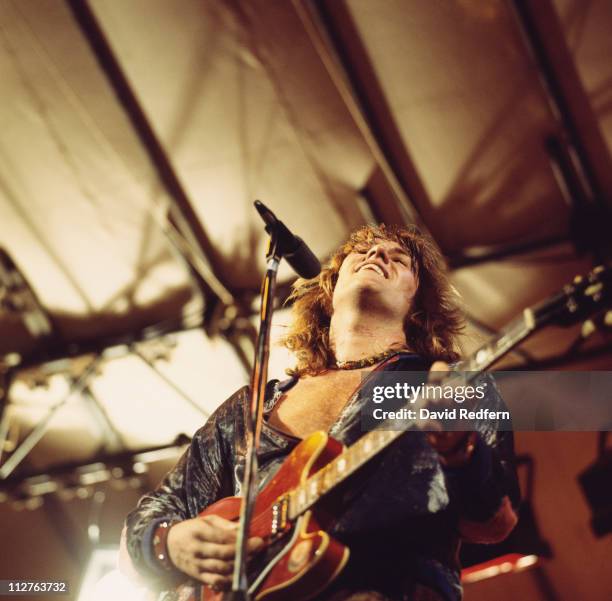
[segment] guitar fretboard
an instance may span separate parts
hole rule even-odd
[[[303,484],[290,493],[289,510],[289,518],[293,520],[313,505],[326,493],[346,478],[356,471],[374,456],[381,451],[397,438],[405,432],[403,430],[399,431],[376,429],[363,436],[354,444],[312,476]]]

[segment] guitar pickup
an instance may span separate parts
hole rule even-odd
[[[272,507],[272,515],[271,534],[276,535],[283,532],[288,529],[289,525],[288,517],[289,509],[289,498],[286,494],[285,496],[279,497],[276,502]]]

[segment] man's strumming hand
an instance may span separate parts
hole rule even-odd
[[[221,590],[229,588],[233,571],[238,523],[213,515],[186,520],[173,525],[168,532],[167,541],[168,554],[171,561],[176,568],[191,577],[215,588]],[[247,550],[252,553],[262,548],[264,543],[262,538],[255,537],[248,539]]]

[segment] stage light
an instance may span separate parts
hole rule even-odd
[[[502,574],[519,572],[537,564],[539,560],[538,556],[534,555],[508,554],[483,563],[478,564],[462,570],[461,579],[464,584],[477,582],[483,580]]]
[[[112,546],[100,546],[93,549],[90,556],[84,575],[79,592],[78,601],[93,601],[94,595],[96,584],[107,574],[116,569],[118,552],[118,547],[114,545]]]
[[[143,601],[148,594],[148,590],[136,584],[117,569],[118,546],[98,546],[92,551],[79,592],[78,601]]]

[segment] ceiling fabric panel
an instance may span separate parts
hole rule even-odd
[[[0,140],[0,242],[26,276],[43,304],[55,317],[65,337],[79,336],[79,322],[83,321],[81,335],[109,334],[109,317],[116,316],[119,329],[174,315],[191,296],[191,284],[185,269],[171,251],[153,210],[161,195],[156,180],[134,135],[64,3],[59,2],[1,3],[0,62],[4,90],[0,118],[4,134]]]
[[[233,10],[232,3],[137,1],[126,4],[97,0],[92,5],[139,97],[214,245],[214,261],[232,288],[257,288],[264,263],[265,245],[261,224],[251,205],[254,198],[259,198],[298,231],[320,256],[329,253],[349,231],[365,220],[355,199],[372,171],[374,164],[289,3],[247,3]],[[137,27],[145,11],[152,25],[145,29]]]
[[[391,115],[429,195],[430,204],[418,208],[444,251],[454,252],[471,245],[485,245],[533,238],[537,224],[537,236],[559,235],[567,231],[568,212],[554,178],[544,147],[545,138],[556,129],[540,87],[536,70],[523,48],[515,20],[505,3],[390,1],[376,4],[364,0],[349,0],[346,4],[390,107]]]

